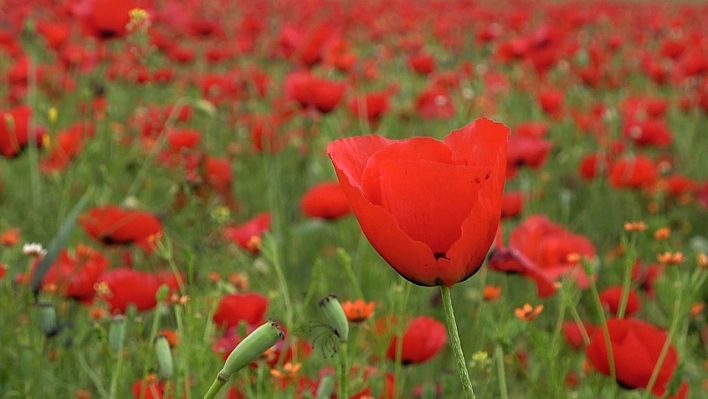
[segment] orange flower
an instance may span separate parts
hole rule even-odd
[[[678,252],[672,253],[668,251],[657,255],[658,261],[665,265],[678,265],[683,261],[684,257],[682,252]]]
[[[368,319],[373,315],[375,306],[375,302],[365,302],[361,299],[357,299],[355,302],[346,301],[341,304],[347,318],[351,323],[360,323]]]
[[[531,321],[537,317],[541,313],[543,309],[543,305],[539,305],[534,308],[529,304],[527,302],[522,308],[518,308],[515,310],[515,314],[518,319],[525,321]]]
[[[272,369],[270,371],[271,375],[275,377],[280,380],[287,380],[292,381],[296,378],[300,368],[302,367],[300,363],[293,364],[287,361],[284,365],[282,370]]]
[[[81,389],[76,392],[76,399],[91,399],[92,397],[92,395],[90,391],[83,389]]]
[[[704,253],[700,252],[698,256],[698,263],[700,267],[704,269],[708,268],[708,256]]]
[[[166,338],[170,348],[173,348],[179,343],[180,339],[176,332],[174,330],[166,329],[161,331],[156,335],[159,337],[161,336]]]
[[[698,303],[694,303],[691,307],[691,313],[690,311],[691,316],[695,317],[699,316],[704,309],[705,307],[705,302],[696,302]]]
[[[662,241],[666,239],[670,236],[671,230],[667,227],[663,227],[658,229],[654,232],[654,238],[658,241]]]
[[[20,238],[19,233],[19,229],[15,228],[10,228],[2,233],[0,236],[0,244],[3,246],[8,246],[8,247],[16,245],[19,241]]]
[[[486,301],[492,301],[497,299],[500,297],[502,289],[501,286],[487,285],[484,287],[483,298]]]
[[[628,232],[641,232],[645,230],[646,230],[647,226],[645,222],[641,221],[637,222],[625,222],[624,225],[624,230]]]

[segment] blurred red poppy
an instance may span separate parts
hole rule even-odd
[[[443,324],[432,318],[423,316],[419,316],[414,319],[407,328],[403,336],[401,359],[401,363],[405,365],[423,363],[433,358],[447,342],[447,330]],[[394,336],[389,345],[386,356],[389,360],[396,361],[397,337]]]
[[[261,236],[270,229],[271,221],[270,213],[266,212],[263,212],[240,225],[229,225],[224,228],[223,233],[226,238],[239,245],[242,249],[257,253],[259,252],[258,246],[254,246],[253,239],[260,239]]]
[[[97,292],[97,296],[106,302],[109,306],[112,314],[123,314],[131,303],[134,305],[138,311],[142,311],[151,309],[156,306],[157,302],[156,295],[159,288],[165,283],[172,290],[178,290],[178,285],[174,275],[170,274],[161,275],[133,270],[126,268],[117,268],[102,274],[97,280],[99,285],[104,284],[107,288],[107,292]]]
[[[521,214],[524,204],[524,197],[522,191],[511,191],[509,192],[505,192],[502,197],[501,210],[502,218],[512,218],[516,217]]]
[[[129,11],[138,7],[132,0],[93,0],[79,4],[76,4],[73,10],[75,15],[81,20],[82,27],[87,34],[103,40],[115,38],[123,36],[127,33],[126,27],[130,21]]]
[[[387,91],[375,92],[369,93],[362,97],[357,97],[353,98],[349,101],[348,106],[352,113],[358,117],[366,117],[369,122],[377,121],[389,110],[389,100],[388,102],[389,95]]]
[[[508,147],[507,170],[507,177],[511,177],[515,176],[519,167],[526,166],[533,169],[539,169],[545,164],[551,147],[551,143],[540,138],[532,136],[528,136],[517,133],[510,136]]]
[[[351,212],[351,207],[342,187],[338,182],[324,182],[311,187],[302,197],[300,205],[302,210],[305,215],[311,218],[317,218],[329,220],[334,220],[347,215]]]
[[[571,347],[575,349],[579,349],[585,346],[585,342],[581,330],[581,326],[575,321],[567,321],[562,323],[562,330],[564,337],[566,341]],[[588,336],[589,337],[593,337],[597,327],[588,322],[582,322],[582,328],[584,328]]]
[[[609,175],[609,180],[613,187],[618,188],[649,188],[655,183],[658,176],[658,170],[653,160],[644,155],[638,155],[631,158],[624,158],[614,163],[611,167]]]
[[[157,217],[148,212],[132,210],[123,210],[117,206],[110,205],[102,207],[95,207],[79,217],[79,222],[90,237],[107,245],[116,245],[135,244],[150,253],[156,246],[155,240],[162,231],[162,224]]]
[[[263,323],[269,303],[268,298],[262,295],[255,293],[250,293],[246,294],[232,294],[222,297],[216,311],[213,316],[214,323],[220,327],[230,328],[238,326],[241,321],[245,321],[249,326],[257,326]]]
[[[9,158],[13,158],[19,155],[24,148],[30,143],[31,139],[29,127],[32,110],[27,106],[19,106],[8,111],[0,112],[0,155]],[[41,147],[44,134],[43,129],[37,128],[35,131],[35,141],[38,147]]]
[[[651,324],[635,319],[613,319],[606,320],[615,364],[617,383],[628,389],[646,388],[667,338],[667,333]],[[604,375],[611,375],[604,334],[598,329],[586,349],[586,353],[590,362],[594,368]],[[678,363],[678,355],[673,344],[671,344],[659,372],[657,380],[652,389],[652,393],[658,397],[662,397]],[[688,392],[688,387],[685,381],[676,395],[671,399],[680,399],[685,398]]]
[[[42,280],[42,288],[47,289],[56,290],[59,294],[64,295],[69,298],[74,298],[80,300],[89,300],[95,295],[95,290],[94,286],[99,278],[109,266],[109,260],[99,252],[80,245],[75,254],[71,254],[66,250],[60,251],[58,258],[51,266],[47,273]],[[35,261],[34,268],[39,263],[39,259]]]
[[[421,75],[428,75],[435,71],[435,61],[432,55],[424,53],[418,53],[408,58],[408,63],[409,67],[415,72]]]
[[[328,151],[338,177],[364,233],[378,253],[402,276],[415,284],[427,286],[443,284],[451,286],[468,278],[479,269],[494,239],[501,214],[501,199],[505,177],[506,147],[509,131],[504,125],[483,118],[449,134],[443,142],[423,137],[397,141],[374,135],[342,139],[330,143]]]
[[[612,286],[603,290],[599,295],[600,301],[609,308],[609,310],[613,315],[617,315],[619,308],[623,292],[622,286]],[[625,317],[630,317],[637,313],[641,308],[641,302],[639,297],[634,290],[630,289],[629,292],[625,312]]]
[[[341,101],[347,86],[343,83],[315,77],[306,72],[296,72],[287,75],[285,83],[286,98],[297,101],[303,108],[313,108],[322,113],[328,113],[334,110]]]

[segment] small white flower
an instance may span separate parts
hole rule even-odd
[[[38,257],[42,257],[46,256],[47,252],[40,243],[27,243],[23,245],[23,254],[27,256]]]

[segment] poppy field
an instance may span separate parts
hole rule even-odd
[[[695,399],[708,397],[708,41],[708,3],[651,1],[285,0],[4,0],[0,20],[0,399],[32,398],[111,399],[274,398],[330,399],[539,398]]]

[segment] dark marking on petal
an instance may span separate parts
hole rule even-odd
[[[433,254],[436,260],[442,258],[450,260],[446,257],[446,253],[441,252],[437,252]]]

